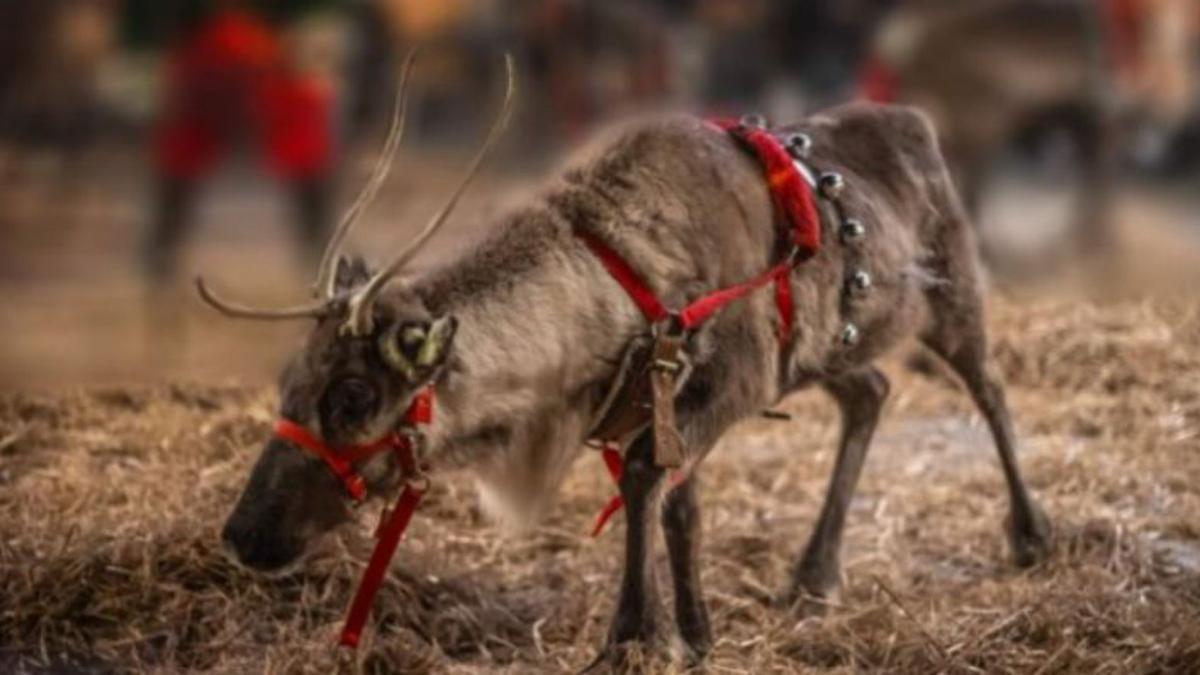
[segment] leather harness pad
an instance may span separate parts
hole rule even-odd
[[[633,339],[627,348],[619,371],[606,397],[606,406],[588,434],[588,438],[608,440],[623,448],[649,425],[653,425],[656,465],[663,467],[679,467],[683,461],[682,442],[675,428],[674,398],[691,373],[690,363],[683,354],[683,337],[655,337],[644,335]]]

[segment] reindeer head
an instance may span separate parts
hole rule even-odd
[[[412,242],[380,269],[372,273],[361,259],[340,256],[337,249],[384,180],[403,129],[407,85],[416,52],[406,58],[391,128],[379,161],[369,181],[335,230],[325,251],[314,286],[315,301],[305,305],[279,309],[255,309],[232,303],[214,294],[201,278],[196,283],[201,299],[227,316],[265,320],[312,319],[316,322],[303,347],[285,369],[280,380],[280,417],[322,446],[322,453],[344,454],[369,496],[385,492],[399,483],[401,471],[391,453],[380,453],[353,463],[353,449],[391,434],[402,423],[405,410],[417,392],[435,379],[450,353],[456,328],[453,316],[432,317],[418,296],[404,283],[389,284],[444,222],[505,127],[512,109],[514,82],[512,58],[506,58],[508,85],[501,113],[465,175],[448,200]],[[335,475],[325,460],[279,432],[267,442],[221,535],[226,545],[241,563],[260,570],[278,570],[299,559],[311,539],[348,520],[351,495],[344,477]]]

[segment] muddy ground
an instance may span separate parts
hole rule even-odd
[[[251,575],[225,561],[216,534],[274,417],[270,377],[296,336],[296,327],[242,327],[215,320],[182,293],[147,304],[132,269],[139,216],[137,181],[113,180],[122,199],[97,198],[107,226],[78,225],[60,231],[8,223],[5,229],[0,397],[0,672],[325,672],[357,665],[370,672],[565,672],[586,666],[602,641],[620,570],[622,523],[597,539],[587,537],[593,517],[612,492],[598,457],[583,455],[553,511],[527,534],[501,533],[479,513],[469,476],[438,475],[377,601],[370,628],[353,664],[330,647],[370,547],[376,508],[363,509],[361,524],[327,540],[300,571],[274,580]],[[1028,479],[1056,525],[1057,547],[1050,561],[1026,571],[1011,566],[1002,536],[1007,497],[986,429],[952,378],[910,371],[905,350],[883,364],[895,387],[848,521],[843,594],[823,616],[804,619],[768,606],[816,518],[833,458],[837,410],[820,392],[801,393],[782,404],[791,421],[749,420],[727,435],[699,476],[705,535],[702,573],[718,641],[705,669],[714,673],[871,672],[1200,673],[1200,311],[1191,285],[1200,269],[1189,230],[1173,230],[1180,207],[1126,201],[1122,257],[1034,285],[998,279],[990,299],[994,355],[1010,387]],[[301,296],[277,203],[241,193],[233,179],[222,184],[188,268],[211,268],[224,288],[236,285],[257,299]],[[435,193],[416,178],[403,178],[373,216],[364,240],[388,242],[396,214],[427,208]],[[478,194],[430,261],[477,237],[474,216],[510,199]],[[652,672],[683,669],[672,656],[647,655]],[[1125,283],[1134,276],[1159,277],[1171,270],[1163,287]]]

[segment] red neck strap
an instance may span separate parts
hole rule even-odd
[[[790,225],[787,237],[795,248],[795,262],[801,262],[814,256],[821,245],[821,225],[814,194],[795,167],[792,156],[775,135],[766,129],[745,126],[736,121],[725,119],[709,120],[713,125],[734,137],[758,158],[773,203],[777,211]]]
[[[340,638],[341,646],[356,647],[375,595],[381,584],[399,541],[407,527],[426,489],[426,484],[421,479],[422,470],[417,460],[412,435],[396,431],[370,443],[333,448],[294,422],[280,418],[275,424],[275,435],[298,446],[322,459],[333,474],[342,482],[351,498],[357,503],[365,498],[365,482],[352,465],[385,450],[395,450],[406,483],[393,509],[384,511],[377,534],[377,542],[350,607]],[[411,429],[432,422],[433,386],[428,386],[417,393],[405,415],[405,427]]]

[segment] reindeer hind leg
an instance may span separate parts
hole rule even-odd
[[[1052,547],[1052,530],[1048,519],[1032,497],[1021,476],[1017,459],[1017,442],[1003,386],[989,361],[981,293],[971,256],[946,258],[944,268],[938,271],[947,282],[933,287],[928,292],[932,318],[931,326],[921,337],[923,343],[946,362],[960,377],[989,426],[1009,491],[1010,509],[1007,525],[1012,555],[1019,566],[1029,566],[1047,557]],[[961,252],[969,252],[969,243],[964,242]]]
[[[839,376],[825,383],[825,389],[837,400],[842,416],[842,429],[838,454],[819,518],[808,543],[793,569],[790,585],[780,602],[790,607],[803,603],[798,609],[803,613],[818,613],[824,608],[824,603],[834,595],[840,583],[840,548],[846,517],[882,408],[890,389],[888,381],[881,371],[871,366]]]

